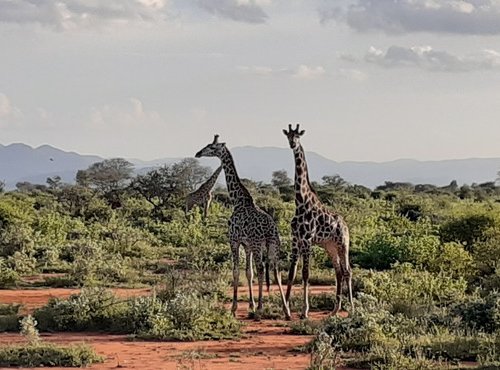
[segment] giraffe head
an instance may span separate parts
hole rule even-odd
[[[292,129],[292,125],[290,123],[288,126],[288,131],[284,129],[283,130],[284,135],[287,136],[289,143],[291,149],[296,149],[299,145],[299,140],[301,136],[305,133],[305,130],[303,130],[299,131],[299,124],[297,124],[295,129]]]
[[[198,152],[197,152],[195,156],[196,158],[205,157],[218,157],[220,158],[223,154],[225,147],[225,143],[219,143],[218,140],[219,135],[215,134],[213,142],[207,145],[202,149]]]

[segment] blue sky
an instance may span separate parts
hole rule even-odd
[[[302,142],[307,148],[335,160],[390,160],[400,158],[432,159],[478,157],[500,157],[500,4],[499,0],[356,0],[350,1],[280,0],[0,0],[0,113],[1,143],[22,142],[35,146],[49,144],[63,149],[108,156],[148,159],[171,156],[191,156],[218,132],[230,147],[244,145],[285,147],[287,143],[280,130],[290,122],[300,122],[307,132]]]

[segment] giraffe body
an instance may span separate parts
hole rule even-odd
[[[205,183],[204,183],[195,191],[187,195],[186,200],[186,212],[188,212],[196,205],[202,208],[204,218],[206,218],[208,213],[209,208],[212,200],[212,190],[222,169],[222,166],[219,166]]]
[[[275,278],[278,284],[285,314],[288,320],[290,315],[282,287],[278,261],[281,244],[277,227],[272,217],[255,205],[252,197],[241,181],[237,173],[232,156],[224,143],[219,143],[217,134],[213,142],[198,152],[195,157],[218,157],[221,161],[224,170],[229,196],[234,207],[233,212],[228,222],[230,244],[233,260],[233,298],[232,311],[234,315],[237,308],[237,296],[239,280],[239,250],[240,246],[244,247],[246,259],[246,273],[249,289],[249,304],[251,309],[255,311],[255,305],[252,288],[253,272],[252,263],[255,259],[259,288],[257,309],[262,311],[263,286],[266,261],[269,263],[269,268],[273,270]]]
[[[346,224],[342,217],[326,208],[321,202],[310,184],[305,153],[299,139],[305,133],[297,127],[294,131],[289,124],[289,130],[283,130],[289,141],[290,146],[294,153],[295,165],[295,195],[296,211],[291,223],[292,231],[292,249],[286,296],[287,302],[289,302],[291,290],[296,273],[298,257],[302,255],[303,261],[302,275],[304,287],[304,299],[302,317],[307,318],[309,309],[308,296],[309,262],[312,245],[317,244],[324,248],[331,258],[336,274],[336,304],[332,312],[336,314],[341,308],[341,297],[343,281],[347,284],[349,297],[352,306],[352,284],[351,280],[352,274],[349,261],[349,232]]]

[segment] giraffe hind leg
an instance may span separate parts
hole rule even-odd
[[[249,308],[252,312],[255,311],[255,303],[254,299],[252,286],[253,284],[253,273],[252,258],[253,258],[251,250],[248,248],[246,248],[246,275],[248,284],[249,292]]]

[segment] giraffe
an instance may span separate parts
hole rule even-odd
[[[246,257],[246,274],[249,290],[249,308],[255,312],[255,303],[252,288],[253,273],[252,258],[255,260],[259,285],[257,310],[261,311],[263,306],[262,297],[264,274],[266,256],[270,267],[273,271],[275,279],[278,285],[285,315],[287,319],[291,318],[290,313],[281,282],[281,275],[278,261],[281,244],[277,227],[272,217],[255,205],[252,197],[239,178],[232,156],[225,144],[217,142],[219,135],[215,135],[213,141],[198,152],[194,157],[219,157],[224,170],[229,196],[234,207],[233,212],[228,222],[230,244],[233,261],[233,298],[231,311],[234,316],[237,309],[237,298],[239,279],[239,246],[243,245]]]
[[[306,131],[299,131],[298,123],[294,131],[290,124],[288,130],[282,130],[288,139],[290,147],[293,151],[295,162],[295,196],[296,212],[291,222],[292,234],[292,249],[286,295],[287,302],[289,302],[291,290],[296,273],[298,256],[302,255],[303,260],[302,273],[304,296],[301,318],[307,318],[309,309],[308,295],[309,263],[312,244],[317,244],[324,248],[332,259],[336,274],[336,303],[332,314],[336,314],[341,308],[341,297],[343,280],[347,283],[349,298],[352,307],[352,285],[351,278],[352,274],[349,262],[349,233],[347,225],[341,216],[329,210],[322,204],[310,183],[309,179],[306,159],[304,150],[300,142],[300,138]]]
[[[187,195],[186,200],[186,213],[190,210],[196,205],[203,207],[203,217],[206,218],[208,213],[208,209],[209,209],[212,198],[212,190],[222,169],[222,166],[219,166],[206,182],[205,182],[195,191]]]

